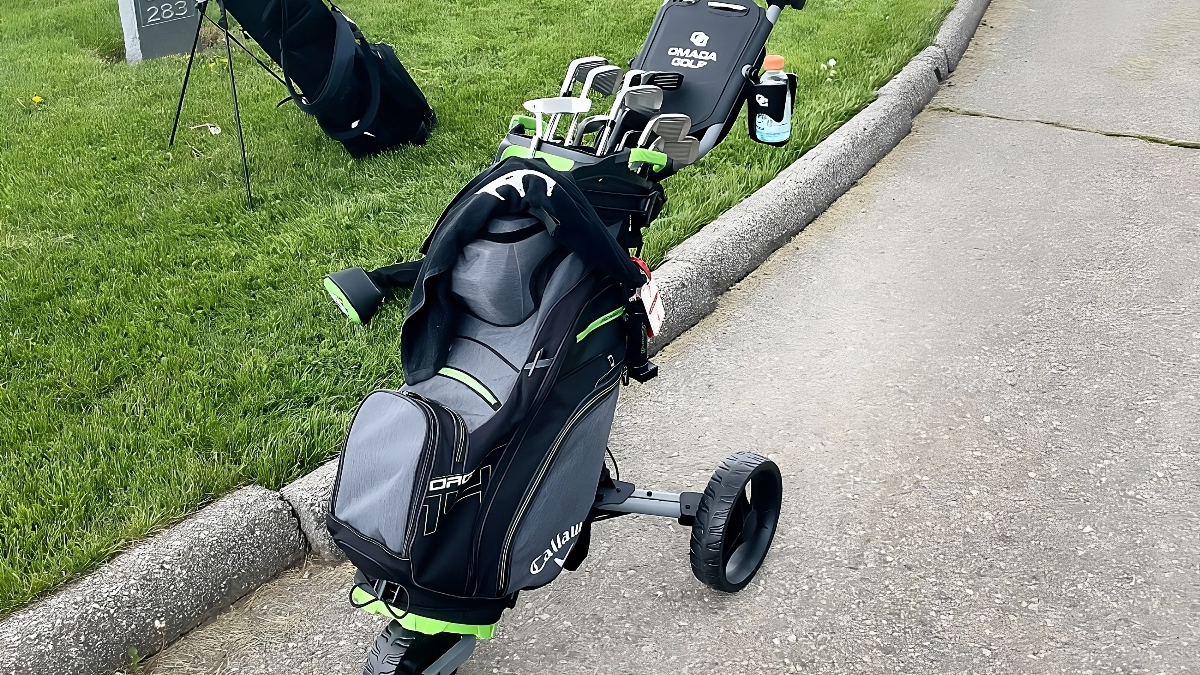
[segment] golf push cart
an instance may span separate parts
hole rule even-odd
[[[776,0],[764,8],[748,0],[666,0],[629,70],[596,56],[572,61],[557,96],[525,102],[526,114],[514,116],[492,167],[460,191],[426,242],[424,260],[367,271],[357,267],[328,275],[325,288],[352,321],[366,324],[392,289],[414,287],[400,342],[407,383],[402,389],[375,391],[360,406],[347,436],[326,522],[334,539],[359,570],[350,602],[391,620],[367,655],[366,675],[453,675],[521,591],[549,584],[563,569],[576,570],[587,554],[592,522],[632,514],[668,517],[692,528],[689,559],[696,578],[717,591],[737,592],[750,583],[765,558],[777,527],[782,498],[782,477],[774,462],[748,451],[726,456],[702,493],[644,490],[611,474],[604,460],[620,382],[646,382],[658,373],[645,352],[658,296],[640,259],[642,235],[666,200],[658,182],[706,154],[728,134],[748,100],[753,138],[756,114],[789,121],[795,77],[769,88],[758,80],[768,37],[786,3]],[[595,103],[612,97],[606,114],[590,114]]]

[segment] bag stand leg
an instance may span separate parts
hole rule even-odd
[[[253,211],[253,204],[249,172],[248,163],[240,114],[230,39],[228,23],[228,15],[225,7],[224,0],[217,0],[220,11],[218,23],[223,32],[227,56],[232,104],[241,156],[247,199],[247,208]]]
[[[248,209],[253,211],[253,202],[248,163],[241,120],[232,53],[228,21],[228,14],[223,0],[217,0],[220,13],[216,24],[223,34],[226,49],[233,111],[239,145]],[[167,147],[172,147],[177,134],[178,127],[195,56],[198,49],[201,26],[205,17],[209,0],[199,0],[196,7],[202,18],[197,23],[197,27],[185,74]],[[245,48],[239,41],[239,46]]]
[[[172,147],[175,139],[181,115],[182,108],[190,79],[190,75],[198,47],[201,26],[204,21],[198,21],[192,47],[190,52],[189,57],[173,123],[169,138],[168,148]],[[200,0],[197,4],[197,9],[201,16],[205,16],[208,0]]]

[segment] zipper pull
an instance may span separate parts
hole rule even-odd
[[[530,362],[524,366],[522,370],[528,370],[527,377],[532,377],[536,368],[544,368],[550,366],[554,357],[543,359],[540,358],[544,350],[544,348],[538,351]]]

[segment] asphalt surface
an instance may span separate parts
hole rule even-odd
[[[664,520],[636,517],[597,524],[591,556],[580,571],[526,595],[460,673],[1187,673],[1200,671],[1200,249],[1200,150],[1026,122],[963,114],[946,109],[1200,142],[1200,68],[1193,67],[1200,38],[1200,7],[1189,1],[1075,3],[995,0],[959,69],[905,141],[811,226],[723,299],[717,311],[658,355],[660,378],[625,390],[611,444],[625,477],[649,488],[701,490],[722,455],[749,448],[774,457],[785,474],[784,514],[774,548],[754,585],[733,596],[707,591],[689,573],[686,529]],[[348,566],[308,566],[287,573],[154,659],[151,673],[356,673],[381,621],[347,607]],[[1158,63],[1129,78],[1129,63]]]

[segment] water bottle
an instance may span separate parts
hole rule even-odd
[[[766,99],[760,92],[765,92],[766,87],[782,87],[783,91],[784,109],[781,121],[776,121],[764,112],[757,112],[755,119],[755,134],[762,143],[783,143],[789,139],[791,130],[791,116],[792,102],[788,74],[783,72],[784,60],[781,55],[767,55],[764,60],[763,67],[765,72],[760,77],[757,95],[761,97],[759,103],[761,108]]]

